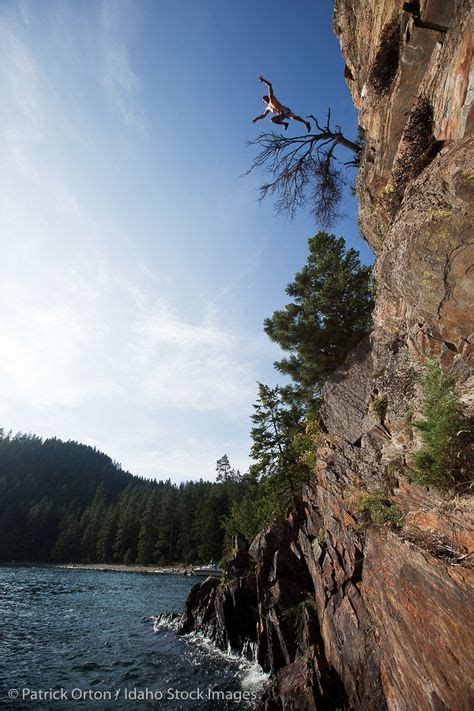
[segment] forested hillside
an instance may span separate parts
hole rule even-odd
[[[319,437],[319,408],[325,379],[343,362],[348,350],[368,334],[373,303],[370,268],[362,266],[354,249],[346,250],[344,239],[320,232],[308,240],[308,259],[287,288],[289,303],[264,321],[266,335],[280,345],[286,356],[274,366],[287,379],[284,386],[271,387],[259,382],[252,417],[250,471],[242,474],[232,468],[226,455],[217,461],[217,482],[194,481],[173,485],[170,480],[157,482],[133,476],[104,454],[86,445],[22,434],[0,434],[0,561],[111,562],[147,564],[188,563],[223,558],[233,535],[238,532],[250,540],[278,514],[285,513],[300,494],[302,484],[311,478],[315,448]]]
[[[224,537],[222,522],[242,485],[242,477],[231,469],[225,456],[219,462],[219,482],[197,481],[174,485],[169,481],[152,481],[134,476],[122,470],[111,458],[94,448],[71,441],[65,442],[55,438],[43,440],[35,435],[6,434],[0,429],[0,561],[9,561],[158,563],[207,561],[221,556]]]
[[[359,228],[376,255],[371,284],[358,268],[349,283],[343,267],[351,262],[337,256],[334,241],[318,235],[306,266],[286,290],[292,301],[265,322],[265,331],[286,353],[275,366],[293,380],[279,395],[262,388],[254,431],[254,451],[265,483],[278,473],[287,493],[297,489],[292,508],[258,535],[245,553],[237,551],[226,582],[208,579],[192,591],[177,627],[182,634],[198,632],[224,649],[243,654],[250,646],[269,677],[259,709],[349,709],[368,711],[404,709],[472,709],[472,612],[474,519],[472,502],[473,446],[472,292],[474,179],[472,96],[468,87],[472,62],[472,4],[467,1],[335,0],[334,27],[345,61],[344,75],[359,113],[361,144],[355,190],[359,206]],[[315,168],[300,159],[289,135],[262,136],[257,163],[270,169],[264,190],[277,198],[277,207],[300,205],[307,175],[318,185],[321,162],[319,150]],[[311,476],[300,490],[298,439],[270,435],[260,418],[272,407],[279,430],[290,432],[284,398],[297,410],[302,405],[314,444],[303,452]],[[371,326],[367,322],[367,310],[372,292],[376,292]],[[343,287],[348,282],[355,298]],[[274,450],[281,444],[280,461]]]

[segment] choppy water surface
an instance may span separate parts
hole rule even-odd
[[[201,640],[177,638],[173,632],[156,625],[153,617],[162,612],[181,610],[188,592],[197,579],[180,576],[106,572],[72,569],[26,568],[0,568],[0,705],[12,709],[65,709],[82,708],[127,709],[135,707],[174,710],[186,708],[201,710],[251,708],[256,704],[244,697],[253,696],[261,690],[263,678],[256,667],[231,656],[218,653]],[[17,690],[20,697],[13,698]]]

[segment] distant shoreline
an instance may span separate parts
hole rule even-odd
[[[153,566],[116,564],[102,563],[94,563],[90,564],[80,563],[63,563],[59,564],[36,562],[5,562],[1,562],[0,567],[44,567],[58,569],[71,569],[92,570],[104,572],[120,572],[163,575],[164,574],[176,574],[180,575],[191,574],[192,566]]]
[[[53,564],[51,567],[58,568],[94,570],[108,572],[128,572],[135,573],[158,574],[179,574],[183,575],[191,571],[191,567],[179,566],[154,566],[115,564],[100,563],[94,564],[73,563],[69,564]]]

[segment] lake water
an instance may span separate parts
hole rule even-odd
[[[170,710],[187,709],[228,709],[253,708],[264,679],[257,666],[232,656],[219,653],[203,640],[177,637],[168,629],[158,629],[153,618],[161,612],[180,611],[189,591],[197,579],[175,575],[158,575],[33,567],[16,568],[0,567],[0,706],[12,709],[56,709],[97,708],[106,709],[157,708]]]

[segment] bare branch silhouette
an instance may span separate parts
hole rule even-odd
[[[357,166],[362,147],[356,143],[345,138],[337,125],[333,130],[330,125],[331,116],[329,109],[325,125],[321,126],[317,118],[313,115],[307,116],[314,122],[315,132],[301,136],[289,137],[273,132],[261,133],[254,141],[250,141],[248,145],[256,145],[260,149],[246,175],[259,168],[263,168],[272,178],[260,186],[259,194],[260,201],[269,195],[276,195],[275,209],[279,213],[287,213],[292,219],[298,209],[310,203],[312,213],[321,226],[328,227],[333,223],[338,215],[338,209],[344,184],[344,167]],[[340,145],[349,150],[355,155],[352,160],[346,163],[340,163],[335,156],[335,151]]]

